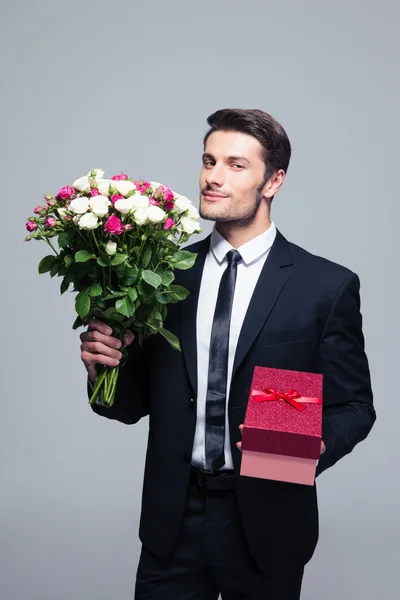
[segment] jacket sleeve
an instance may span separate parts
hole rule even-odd
[[[336,297],[327,320],[320,340],[319,357],[324,378],[323,387],[323,399],[324,403],[322,437],[327,450],[321,455],[316,472],[317,476],[353,450],[356,445],[366,438],[376,420],[368,361],[364,349],[364,338],[362,330],[362,316],[360,312],[360,281],[356,273],[351,273],[343,283]]]
[[[128,348],[128,361],[119,371],[114,404],[109,407],[104,406],[94,403],[92,406],[93,411],[98,414],[107,418],[119,421],[126,424],[133,424],[139,421],[143,417],[149,414],[149,397],[147,373],[146,346],[145,340],[140,348],[135,339]],[[88,381],[88,395],[91,396],[92,388],[92,384]]]

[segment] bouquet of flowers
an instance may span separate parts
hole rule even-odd
[[[174,284],[174,269],[190,269],[193,265],[197,254],[180,249],[180,245],[186,242],[192,234],[201,231],[198,211],[189,199],[154,181],[132,180],[124,173],[105,179],[103,170],[95,169],[68,186],[62,188],[56,196],[45,195],[46,205],[34,207],[34,213],[25,224],[28,234],[25,240],[44,240],[54,253],[44,257],[39,263],[38,272],[62,277],[61,295],[71,287],[77,293],[75,303],[77,315],[73,329],[86,325],[93,318],[100,319],[111,327],[114,335],[121,340],[127,330],[133,331],[140,346],[146,337],[160,332],[175,349],[180,350],[178,338],[163,327],[168,304],[185,299],[189,292],[184,287]],[[123,357],[119,367],[101,367],[90,400],[91,404],[97,400],[103,405],[113,405],[119,369],[126,362],[127,350],[122,346]],[[53,244],[56,237],[58,248]]]

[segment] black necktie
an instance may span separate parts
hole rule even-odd
[[[208,471],[215,472],[225,465],[224,445],[225,439],[225,421],[227,374],[229,346],[229,333],[232,308],[238,263],[242,258],[238,250],[231,250],[227,253],[228,265],[223,274],[220,283],[210,339],[208,382],[206,401],[205,439],[205,458]]]

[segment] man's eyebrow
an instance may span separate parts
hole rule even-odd
[[[246,158],[241,156],[228,156],[226,160],[230,162],[234,161],[238,161],[243,162],[249,165],[250,165],[250,161]],[[215,160],[214,156],[209,153],[205,153],[201,156],[203,160],[208,159]]]

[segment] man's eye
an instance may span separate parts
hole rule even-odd
[[[212,161],[208,160],[210,161],[205,161],[203,162],[203,166],[209,166],[213,164]]]
[[[232,166],[237,167],[240,169],[244,168],[243,165],[242,165],[235,163],[233,164],[232,165]]]

